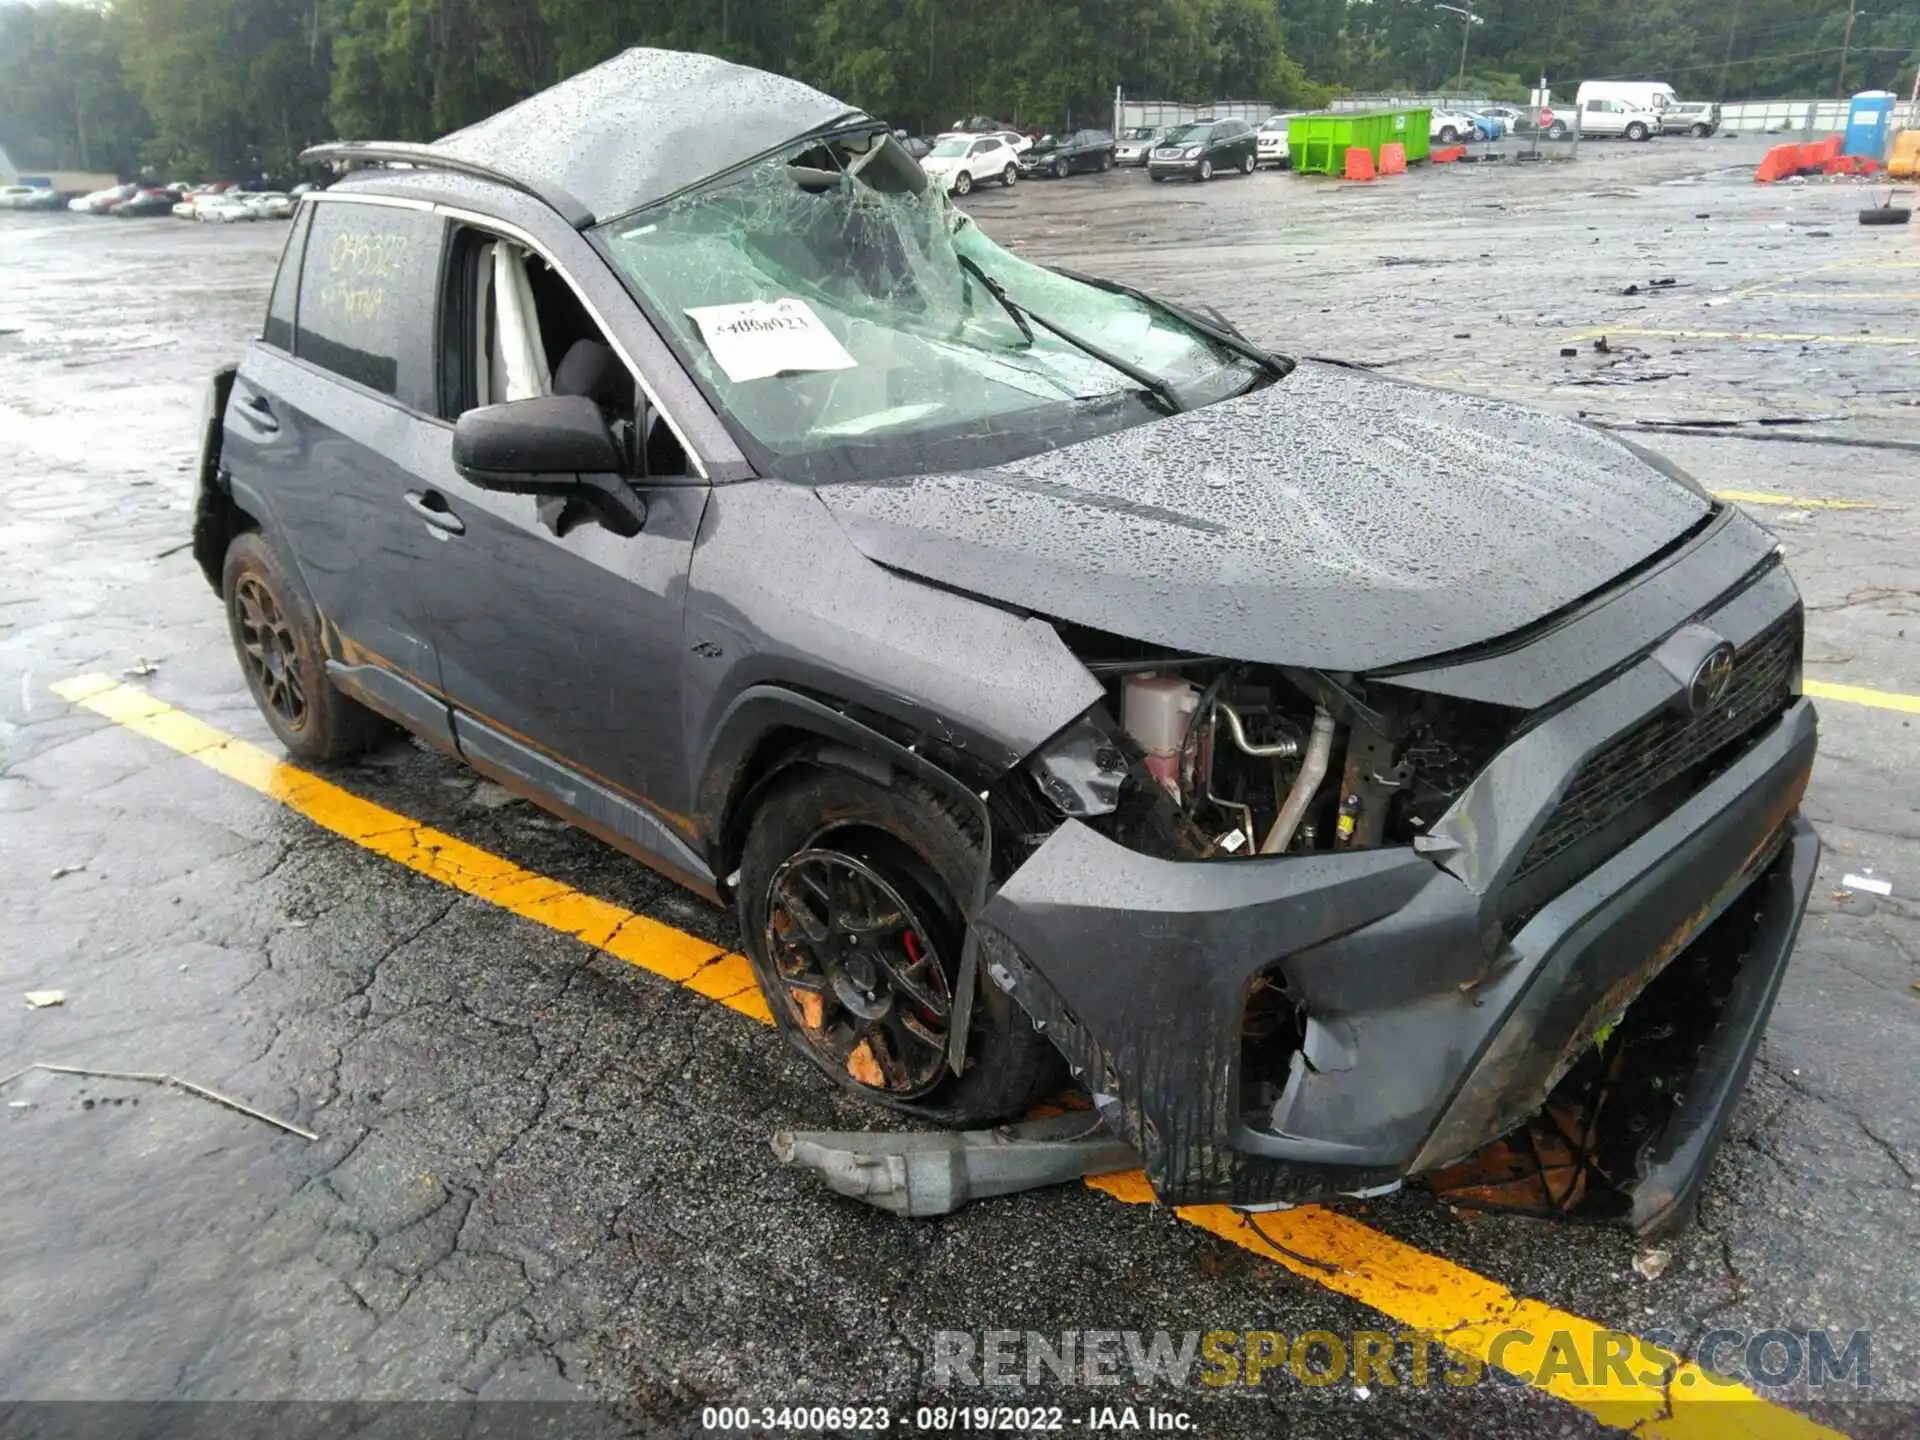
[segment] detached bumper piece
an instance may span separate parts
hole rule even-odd
[[[1113,1136],[1097,1116],[1083,1110],[1016,1125],[967,1132],[779,1132],[772,1138],[773,1151],[782,1163],[815,1171],[832,1191],[904,1217],[926,1217],[951,1213],[969,1201],[1066,1183],[1084,1176],[1134,1168],[1139,1162],[1131,1146]]]

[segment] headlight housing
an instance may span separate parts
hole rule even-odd
[[[1199,146],[1194,146],[1188,148],[1184,153],[1184,158],[1191,159],[1200,157],[1203,152],[1203,147]]]

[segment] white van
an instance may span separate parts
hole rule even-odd
[[[1579,86],[1576,97],[1576,107],[1584,118],[1589,99],[1604,99],[1620,102],[1626,109],[1657,114],[1676,101],[1676,91],[1666,82],[1586,81]]]

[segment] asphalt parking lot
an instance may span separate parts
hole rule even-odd
[[[1820,881],[1760,1059],[1693,1226],[1667,1244],[1664,1271],[1617,1231],[1455,1211],[1420,1193],[1261,1217],[1156,1209],[1125,1179],[982,1203],[943,1221],[902,1222],[827,1196],[768,1152],[776,1128],[860,1128],[868,1119],[756,1023],[731,919],[440,756],[403,742],[315,779],[279,765],[186,544],[201,385],[257,329],[283,228],[0,215],[0,1075],[34,1063],[183,1076],[314,1134],[311,1140],[173,1088],[34,1071],[6,1084],[0,1138],[0,1433],[47,1433],[62,1412],[29,1401],[595,1401],[554,1415],[634,1433],[698,1432],[706,1405],[889,1405],[893,1429],[984,1428],[920,1405],[1059,1405],[1067,1429],[1127,1403],[1186,1416],[1202,1436],[1308,1436],[1911,1435],[1920,1425],[1920,1094],[1920,666],[1907,633],[1920,614],[1920,229],[1859,226],[1882,190],[1850,183],[1755,187],[1758,139],[1584,145],[1576,163],[1436,166],[1367,186],[1270,174],[1153,187],[1136,171],[980,191],[964,202],[990,233],[1030,254],[1217,306],[1262,344],[1585,415],[1659,449],[1778,533],[1810,608],[1806,677],[1821,706],[1822,752],[1807,807],[1827,846]],[[1278,1364],[1258,1384],[937,1386],[936,1332],[1321,1332],[1342,1343],[1419,1329],[1445,1336],[1456,1369],[1445,1380],[1402,1344],[1389,1373],[1319,1385]],[[1867,1369],[1815,1386],[1773,1347],[1736,1397],[1690,1370],[1588,1385],[1555,1373],[1529,1341],[1471,1375],[1500,1329],[1627,1332],[1686,1361],[1717,1331],[1725,1365],[1765,1332],[1866,1338]],[[1888,896],[1842,885],[1847,874],[1890,882]]]

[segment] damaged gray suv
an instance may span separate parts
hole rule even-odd
[[[1162,1199],[1259,1205],[1374,1189],[1451,1165],[1518,1127],[1555,1127],[1598,1209],[1647,1230],[1681,1216],[1745,1079],[1796,934],[1819,847],[1798,808],[1815,754],[1815,713],[1800,693],[1802,607],[1772,539],[1657,457],[1579,423],[1264,350],[1220,317],[1020,258],[990,241],[874,119],[800,84],[705,57],[636,49],[436,144],[333,144],[310,153],[353,172],[297,213],[259,339],[213,385],[193,551],[224,603],[246,680],[278,738],[308,762],[348,756],[395,722],[737,914],[769,1007],[786,1037],[833,1078],[878,1102],[953,1124],[1012,1117],[1072,1076],[1140,1155]]]

